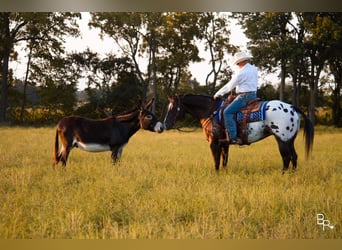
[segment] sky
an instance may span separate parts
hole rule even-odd
[[[112,45],[114,45],[113,39],[108,38],[102,40],[99,36],[99,29],[89,29],[88,25],[88,21],[91,15],[87,12],[82,12],[82,18],[79,22],[80,32],[81,30],[81,36],[77,38],[67,37],[65,45],[67,52],[82,52],[88,48],[92,51],[96,52],[102,55],[109,53],[117,53],[120,51]],[[230,43],[237,46],[240,46],[241,50],[247,52],[246,45],[248,40],[244,34],[242,28],[232,19],[229,24],[229,28],[231,32],[230,39]],[[208,59],[198,63],[194,63],[189,66],[189,69],[192,75],[201,85],[205,85],[205,80],[207,75],[210,71]],[[27,60],[25,52],[22,48],[19,51],[19,63],[11,62],[10,66],[13,67],[16,77],[23,80],[25,76],[26,64]],[[262,81],[269,81],[273,82],[277,79],[275,75],[266,76],[260,72],[259,75]],[[203,50],[200,50],[200,57],[205,58],[209,58],[209,54]],[[77,88],[82,89],[87,86],[82,80]]]

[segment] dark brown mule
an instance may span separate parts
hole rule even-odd
[[[112,152],[111,156],[114,163],[120,158],[123,148],[134,134],[141,128],[151,131],[161,133],[163,130],[163,124],[148,110],[155,99],[151,99],[144,107],[142,106],[136,108],[130,112],[113,117],[97,120],[90,119],[78,116],[70,116],[62,118],[57,125],[55,138],[54,155],[54,167],[61,161],[64,167],[65,166],[70,152],[73,147],[77,147],[88,152],[97,152],[110,151]],[[59,144],[58,138],[61,137],[62,146],[58,153]]]
[[[283,162],[283,174],[288,168],[291,161],[293,169],[296,169],[297,163],[297,154],[294,145],[295,139],[300,127],[300,119],[299,114],[303,117],[304,123],[305,151],[307,158],[312,149],[314,137],[314,128],[312,123],[301,110],[290,104],[277,100],[263,102],[263,119],[251,122],[247,122],[246,126],[247,132],[246,138],[239,143],[241,145],[248,145],[263,139],[273,134],[276,139]],[[220,125],[216,121],[216,117],[213,115],[217,109],[218,103],[211,96],[188,94],[169,97],[169,101],[168,110],[164,120],[165,129],[172,129],[177,120],[182,120],[186,112],[191,115],[201,123],[206,138],[210,144],[210,148],[215,162],[215,170],[219,169],[221,158],[223,167],[226,167],[228,162],[229,144],[221,142],[225,135],[224,131]],[[243,135],[241,126],[238,126],[238,135]]]

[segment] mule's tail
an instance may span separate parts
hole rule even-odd
[[[309,118],[305,115],[305,113],[298,108],[296,107],[294,107],[297,113],[301,114],[304,120],[304,132],[303,136],[305,137],[305,151],[306,159],[308,159],[312,151],[314,139],[314,128],[313,124]]]
[[[59,145],[59,139],[58,130],[56,129],[55,139],[54,148],[53,159],[54,157],[54,165],[57,165],[59,161],[58,153]]]

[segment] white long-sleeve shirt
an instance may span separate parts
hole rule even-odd
[[[236,72],[236,74],[233,74],[231,80],[215,93],[214,97],[217,97],[225,95],[233,89],[236,88],[236,92],[237,94],[245,92],[250,92],[257,91],[258,81],[258,72],[257,68],[249,63],[246,63],[243,67]]]

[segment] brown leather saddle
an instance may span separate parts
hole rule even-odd
[[[242,140],[242,144],[249,145],[248,140],[248,134],[247,123],[252,122],[255,120],[251,119],[251,114],[254,112],[258,112],[260,109],[263,102],[260,98],[254,98],[247,103],[247,105],[238,112],[240,114],[239,119],[237,119],[237,115],[235,115],[235,119],[237,123],[238,127],[238,137]],[[229,96],[227,100],[223,103],[220,111],[221,113],[221,117],[223,117],[223,111],[235,98],[235,96]],[[221,119],[221,125],[223,129],[225,129],[225,125],[224,124],[223,119]]]

